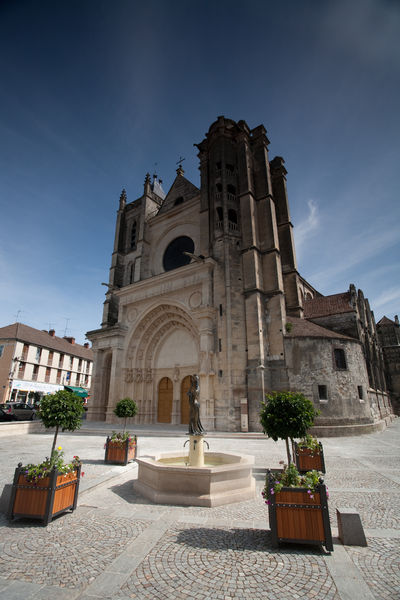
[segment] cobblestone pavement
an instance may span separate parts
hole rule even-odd
[[[284,445],[256,435],[240,436],[214,433],[208,440],[212,451],[238,451],[255,457],[256,496],[253,500],[212,508],[155,505],[134,492],[137,466],[134,462],[125,467],[105,465],[103,445],[107,427],[100,424],[87,424],[79,434],[61,434],[59,441],[67,456],[79,453],[85,464],[77,510],[56,519],[46,527],[29,520],[9,521],[0,513],[0,597],[5,600],[39,599],[78,600],[176,599],[181,600],[304,600],[312,598],[331,600],[363,600],[400,598],[400,418],[389,427],[383,432],[359,437],[327,438],[323,440],[327,471],[325,479],[330,491],[329,509],[333,535],[337,536],[336,507],[352,507],[359,511],[368,543],[367,547],[344,546],[334,537],[334,552],[329,555],[318,547],[287,544],[272,548],[268,523],[268,509],[261,497],[266,467],[277,467],[285,455]],[[11,482],[15,463],[42,460],[51,444],[51,434],[41,433],[0,438],[0,489]],[[182,430],[143,429],[138,428],[139,454],[149,455],[162,449],[167,452],[182,449],[186,436]]]

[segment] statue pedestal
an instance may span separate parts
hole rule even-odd
[[[203,445],[204,435],[190,435],[189,438],[190,442],[189,451],[189,467],[204,467],[204,443]]]

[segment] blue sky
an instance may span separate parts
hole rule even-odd
[[[300,273],[324,295],[345,291],[352,282],[368,296],[377,320],[400,313],[399,152],[400,116],[400,3],[396,0],[185,0],[115,0],[0,0],[0,204],[1,210],[0,279],[3,291],[0,300],[0,327],[18,320],[39,329],[54,327],[58,335],[71,335],[83,344],[86,331],[100,327],[105,288],[100,284],[108,278],[120,190],[125,186],[130,202],[142,193],[145,174],[156,169],[166,191],[173,182],[177,160],[184,155],[185,176],[199,186],[198,158],[193,144],[201,141],[210,124],[220,115],[247,122],[251,128],[264,123],[270,140],[270,158],[283,155],[288,173],[288,191]]]

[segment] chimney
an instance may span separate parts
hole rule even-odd
[[[64,339],[70,343],[70,344],[74,344],[75,343],[75,339],[74,337],[70,337],[64,336],[63,339]]]
[[[87,342],[85,342],[84,345],[85,348],[89,348],[89,343]]]
[[[394,316],[395,324],[398,325],[399,325],[399,320],[398,315],[396,315]]]
[[[54,337],[55,335],[55,331],[54,329],[50,329],[48,333],[49,333],[50,336]]]

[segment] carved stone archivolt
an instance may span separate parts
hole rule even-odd
[[[179,307],[163,304],[156,308],[140,321],[132,336],[132,344],[127,353],[132,354],[133,343],[137,346],[136,356],[132,356],[135,365],[143,365],[143,361],[152,363],[154,353],[161,342],[172,330],[181,329],[187,330],[191,337],[198,340],[198,332],[189,314]],[[148,376],[146,373],[143,378],[148,382]]]
[[[135,373],[135,382],[137,383],[141,383],[143,380],[143,370],[140,368],[136,368]]]

